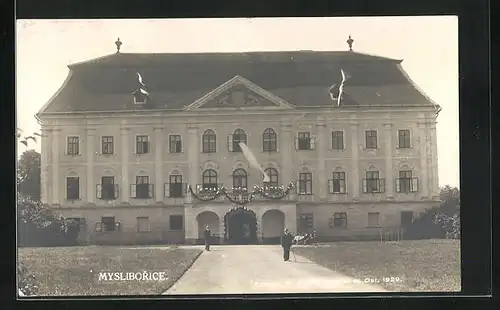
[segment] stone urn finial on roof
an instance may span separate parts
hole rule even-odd
[[[115,44],[117,48],[117,53],[120,53],[120,48],[122,44],[122,41],[121,43],[120,38],[118,38],[116,42],[115,40]]]
[[[351,35],[349,35],[349,37],[347,41],[345,42],[347,43],[349,47],[349,51],[352,51],[352,45],[354,41],[351,37]]]

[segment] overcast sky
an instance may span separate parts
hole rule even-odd
[[[17,72],[17,123],[27,134],[38,130],[39,126],[33,116],[59,88],[67,76],[69,64],[107,55],[116,52],[115,42],[118,36],[123,43],[121,51],[127,53],[271,51],[288,50],[347,50],[346,41],[350,33],[354,41],[353,48],[356,52],[372,54],[404,60],[402,66],[425,93],[443,108],[438,119],[437,132],[438,137],[439,185],[459,186],[458,53],[458,17],[434,17],[312,18],[204,19],[150,20],[17,20],[17,44],[16,56]],[[38,144],[34,149],[41,151]]]

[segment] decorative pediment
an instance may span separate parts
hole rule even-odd
[[[295,107],[284,100],[276,96],[253,83],[239,76],[236,76],[223,84],[185,108],[185,110],[200,109],[243,108],[257,109],[261,108],[276,109],[292,109]]]

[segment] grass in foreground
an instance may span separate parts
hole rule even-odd
[[[295,253],[311,260],[323,266],[360,280],[367,278],[397,277],[401,278],[401,283],[378,283],[390,291],[407,292],[442,291],[461,291],[460,246],[459,240],[420,240],[418,241],[402,241],[398,243],[363,242],[344,242],[320,244],[315,246],[298,246],[292,248]]]
[[[38,288],[37,296],[127,295],[152,295],[161,294],[172,286],[194,262],[203,251],[196,249],[186,249],[174,247],[139,248],[87,246],[89,247],[34,248],[19,248],[19,260],[24,263],[36,277]],[[145,272],[164,272],[166,280],[162,281],[99,281],[99,272]]]

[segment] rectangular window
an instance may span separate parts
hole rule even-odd
[[[380,217],[380,213],[376,212],[372,212],[368,213],[368,227],[379,227],[380,225],[380,221],[379,223]]]
[[[298,232],[304,233],[302,232],[307,232],[311,231],[314,227],[314,220],[313,213],[305,213],[299,215],[298,224]]]
[[[137,231],[140,232],[149,232],[150,230],[149,221],[149,217],[137,217]]]
[[[147,176],[136,176],[136,193],[135,198],[144,199],[151,198],[150,191],[149,177]]]
[[[116,199],[115,194],[115,190],[114,177],[111,176],[101,177],[101,199],[110,200]]]
[[[343,131],[333,131],[332,134],[332,149],[337,150],[343,150],[344,148],[344,142],[343,135]]]
[[[139,154],[145,154],[149,153],[149,137],[146,135],[138,135],[140,136],[136,136],[136,153]]]
[[[399,148],[410,148],[411,146],[410,130],[399,130],[398,133]]]
[[[370,130],[365,132],[366,138],[366,149],[377,149],[377,131],[375,130]]]
[[[80,144],[79,137],[77,136],[69,136],[67,139],[67,154],[70,155],[78,155],[80,154],[79,149],[79,142]]]
[[[184,195],[182,179],[182,175],[170,175],[170,179],[168,197],[183,197]]]
[[[66,194],[67,200],[78,200],[80,199],[79,186],[79,177],[67,177],[66,182]]]
[[[182,215],[170,215],[169,220],[169,224],[170,230],[182,230],[183,228],[183,220],[184,220]]]
[[[333,219],[330,219],[330,223],[329,224],[330,228],[346,228],[347,226],[347,213],[345,212],[336,212],[338,213],[334,213]]]
[[[346,183],[345,172],[334,172],[333,174],[333,178],[334,179],[330,180],[329,191],[332,194],[337,194],[346,193]]]
[[[169,147],[170,153],[181,153],[182,151],[182,143],[181,136],[179,135],[170,135],[169,138]]]
[[[67,220],[69,220],[73,222],[76,227],[78,232],[83,232],[85,229],[85,218],[67,218]]]
[[[311,140],[310,133],[308,132],[300,132],[298,133],[297,148],[299,150],[310,150],[311,148]]]
[[[312,193],[312,173],[300,173],[299,176],[299,188],[298,186],[299,191],[299,195],[311,195]]]
[[[116,229],[115,217],[102,217],[101,223],[102,225],[102,231],[115,231]]]
[[[114,145],[113,136],[104,136],[100,139],[102,139],[102,154],[106,155],[110,155],[114,154]]]

